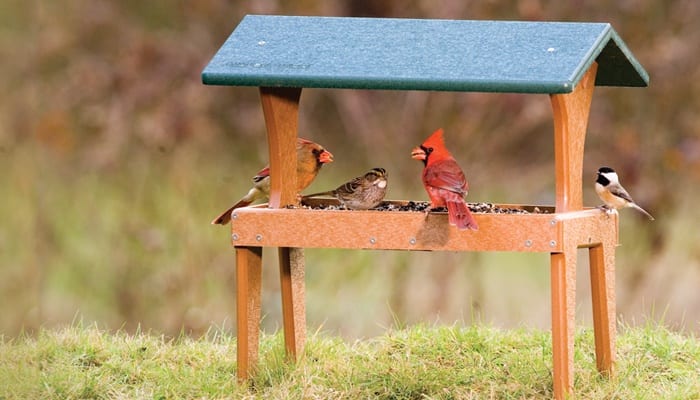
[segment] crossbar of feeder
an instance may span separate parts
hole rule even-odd
[[[240,246],[327,248],[393,250],[479,251],[563,252],[564,235],[578,230],[586,235],[579,244],[600,243],[600,231],[615,230],[615,220],[597,208],[562,214],[517,214],[473,213],[481,229],[461,231],[448,224],[447,212],[375,211],[292,209],[276,209],[261,205],[234,210],[232,222],[232,245]]]

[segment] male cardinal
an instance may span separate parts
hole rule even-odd
[[[604,208],[608,210],[630,207],[636,209],[646,215],[650,220],[654,220],[654,217],[641,207],[637,205],[627,191],[621,185],[617,174],[611,167],[602,167],[598,169],[595,187],[596,192],[600,198],[604,203]]]
[[[385,197],[387,186],[387,174],[385,168],[374,168],[362,176],[359,176],[341,185],[334,190],[307,195],[303,196],[304,199],[319,196],[332,196],[338,199],[342,205],[349,209],[360,210],[365,210],[373,208],[380,204]]]
[[[423,161],[424,167],[422,174],[422,180],[431,202],[431,208],[447,207],[449,223],[461,230],[467,229],[478,230],[478,225],[470,212],[464,198],[468,192],[468,184],[463,172],[444,144],[443,129],[438,129],[419,146],[412,149],[412,158]]]
[[[316,143],[306,139],[298,138],[296,147],[297,153],[297,192],[301,191],[311,184],[322,166],[333,161],[333,155],[322,146]],[[247,206],[259,199],[268,198],[270,193],[270,185],[269,166],[266,166],[253,177],[253,186],[247,194],[236,203],[214,219],[210,224],[227,224],[231,218],[231,213],[234,209]]]

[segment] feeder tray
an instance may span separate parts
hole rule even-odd
[[[236,246],[402,250],[487,251],[560,252],[565,250],[567,239],[575,238],[578,246],[599,244],[606,239],[607,232],[616,232],[615,222],[616,218],[596,208],[587,209],[574,213],[554,213],[554,206],[542,206],[506,204],[495,205],[490,203],[490,208],[501,212],[473,213],[480,230],[461,230],[449,225],[447,212],[399,211],[411,204],[422,210],[426,202],[398,201],[386,201],[375,210],[354,210],[340,209],[336,199],[314,199],[304,202],[310,205],[298,207],[271,208],[266,204],[236,209],[232,214],[232,243]]]

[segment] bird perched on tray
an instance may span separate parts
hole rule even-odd
[[[464,198],[468,192],[468,183],[462,170],[444,144],[443,129],[438,129],[419,146],[415,147],[412,151],[412,158],[423,161],[424,167],[422,174],[422,181],[431,201],[431,208],[446,207],[448,211],[448,220],[451,225],[455,225],[460,230],[468,229],[477,230],[478,224],[470,212]]]
[[[616,210],[623,208],[633,208],[645,214],[650,220],[654,220],[654,217],[641,207],[637,205],[629,194],[619,182],[618,176],[614,169],[607,167],[600,167],[597,172],[597,176],[595,186],[596,193],[604,203],[603,207],[608,211],[615,209]]]
[[[320,196],[331,196],[337,198],[344,207],[355,210],[365,210],[373,208],[379,205],[383,200],[385,196],[387,188],[387,174],[385,168],[373,168],[372,170],[345,183],[330,191],[316,193],[303,196],[303,199]]]
[[[333,161],[333,155],[321,145],[306,139],[298,138],[296,147],[297,153],[297,191],[300,192],[311,184],[322,166]],[[269,166],[266,166],[253,177],[253,186],[245,196],[214,219],[210,224],[227,224],[231,218],[231,213],[234,209],[247,206],[260,199],[264,199],[269,198],[270,190],[270,183]]]

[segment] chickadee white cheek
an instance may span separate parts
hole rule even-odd
[[[619,178],[617,174],[618,173],[612,172],[610,173],[604,173],[603,176],[608,179],[611,183],[619,183]]]

